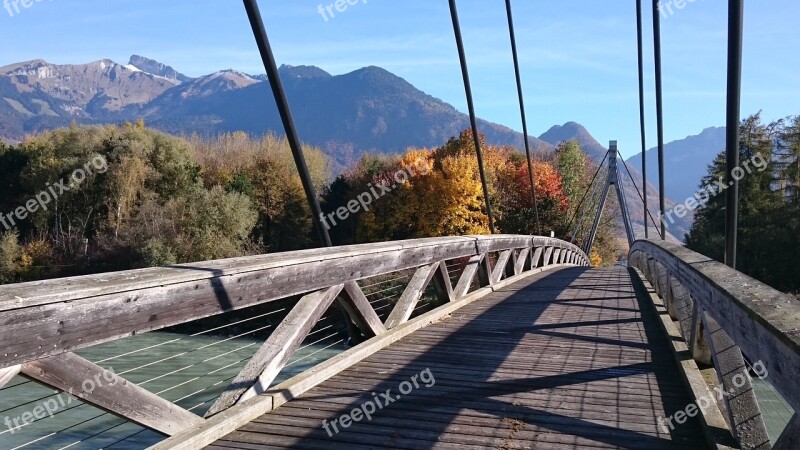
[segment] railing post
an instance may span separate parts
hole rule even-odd
[[[452,284],[449,275],[449,271],[445,262],[443,261],[439,263],[439,269],[435,274],[433,280],[434,285],[437,292],[437,296],[440,303],[443,304],[455,301],[455,297]]]
[[[547,263],[540,264],[542,260],[542,256],[545,252],[545,249],[542,247],[535,247],[531,253],[531,269],[542,267],[544,265]]]
[[[544,257],[542,265],[542,267],[545,267],[551,265],[551,257],[553,253],[554,249],[553,247],[547,246],[544,252]]]
[[[531,250],[530,246],[525,248],[521,249],[515,260],[514,271],[515,275],[519,275],[525,271],[530,270],[531,260]]]

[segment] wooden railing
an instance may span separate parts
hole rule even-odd
[[[476,279],[480,291],[546,267],[561,265],[588,266],[588,258],[577,246],[552,238],[509,235],[436,238],[300,251],[11,285],[0,286],[0,388],[19,375],[76,396],[89,404],[169,437],[203,423],[209,418],[267,390],[314,326],[335,301],[346,314],[347,326],[363,339],[384,336],[407,323],[424,292],[432,283],[442,309],[475,294]],[[293,297],[300,298],[208,411],[203,418],[113,373],[113,382],[99,383],[92,389],[84,389],[85,382],[110,374],[97,364],[72,352],[99,344]],[[359,280],[410,270],[414,272],[386,319],[381,321],[359,285]],[[464,262],[457,281],[453,284],[446,262],[457,260]]]
[[[709,258],[678,245],[656,240],[635,241],[629,255],[629,265],[641,271],[664,302],[670,317],[675,320],[693,358],[701,364],[714,366],[722,385],[726,420],[742,448],[771,448],[770,442],[753,388],[750,373],[764,377],[796,411],[800,411],[800,302],[754,279]],[[800,419],[796,412],[789,425],[772,448],[789,449],[800,448]],[[718,399],[718,395],[709,392],[709,399]]]

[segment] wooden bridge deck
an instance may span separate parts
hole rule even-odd
[[[421,330],[388,347],[287,404],[245,426],[209,447],[213,449],[264,449],[275,448],[354,449],[483,448],[512,449],[600,448],[681,449],[706,448],[699,422],[690,420],[669,433],[657,421],[687,407],[691,400],[652,307],[636,293],[628,270],[572,268],[539,274],[509,286],[455,312],[452,316]],[[339,418],[357,408],[368,409],[388,388],[395,401],[372,414],[372,421],[364,417],[345,428]],[[330,436],[322,426],[323,419],[329,424]]]

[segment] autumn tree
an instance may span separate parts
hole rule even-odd
[[[553,166],[547,163],[538,162],[533,164],[536,193],[537,207],[543,234],[549,235],[549,231],[560,230],[563,217],[567,212],[568,201],[562,190],[562,181],[561,177]],[[530,180],[527,163],[521,161],[517,164],[513,180],[513,195],[508,203],[504,205],[505,214],[499,224],[503,232],[515,234],[536,234],[535,216],[533,208],[533,194],[530,187]]]

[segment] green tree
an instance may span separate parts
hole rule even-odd
[[[779,169],[778,174],[780,188],[784,193],[790,205],[796,208],[800,205],[800,116],[796,116],[789,118],[782,122],[775,152],[776,160]]]
[[[781,123],[763,124],[759,113],[742,121],[740,135],[740,165],[745,175],[739,182],[739,233],[737,269],[779,289],[797,290],[798,276],[787,278],[787,269],[796,273],[797,263],[789,263],[798,260],[797,217],[791,217],[791,209],[787,207],[787,197],[776,189],[776,176],[781,172],[775,163],[773,151],[775,141],[780,134]],[[717,187],[709,195],[709,200],[696,211],[695,221],[686,239],[688,247],[719,261],[724,260],[725,234],[726,196],[730,190]],[[724,185],[726,167],[724,151],[716,157],[702,183],[701,188]]]
[[[15,281],[23,269],[23,252],[18,239],[18,233],[15,231],[11,231],[0,234],[0,284],[10,283]]]
[[[557,159],[557,168],[562,180],[562,189],[569,202],[569,212],[572,213],[586,190],[588,184],[587,175],[587,156],[576,140],[570,140],[559,145],[556,151]]]
[[[197,184],[192,195],[172,199],[162,204],[157,196],[150,194],[141,204],[137,213],[132,220],[138,233],[131,240],[132,247],[139,249],[141,259],[148,264],[163,264],[211,260],[238,256],[248,253],[250,243],[249,236],[256,223],[257,215],[250,199],[242,194],[225,191],[223,187],[216,186],[209,190]]]

